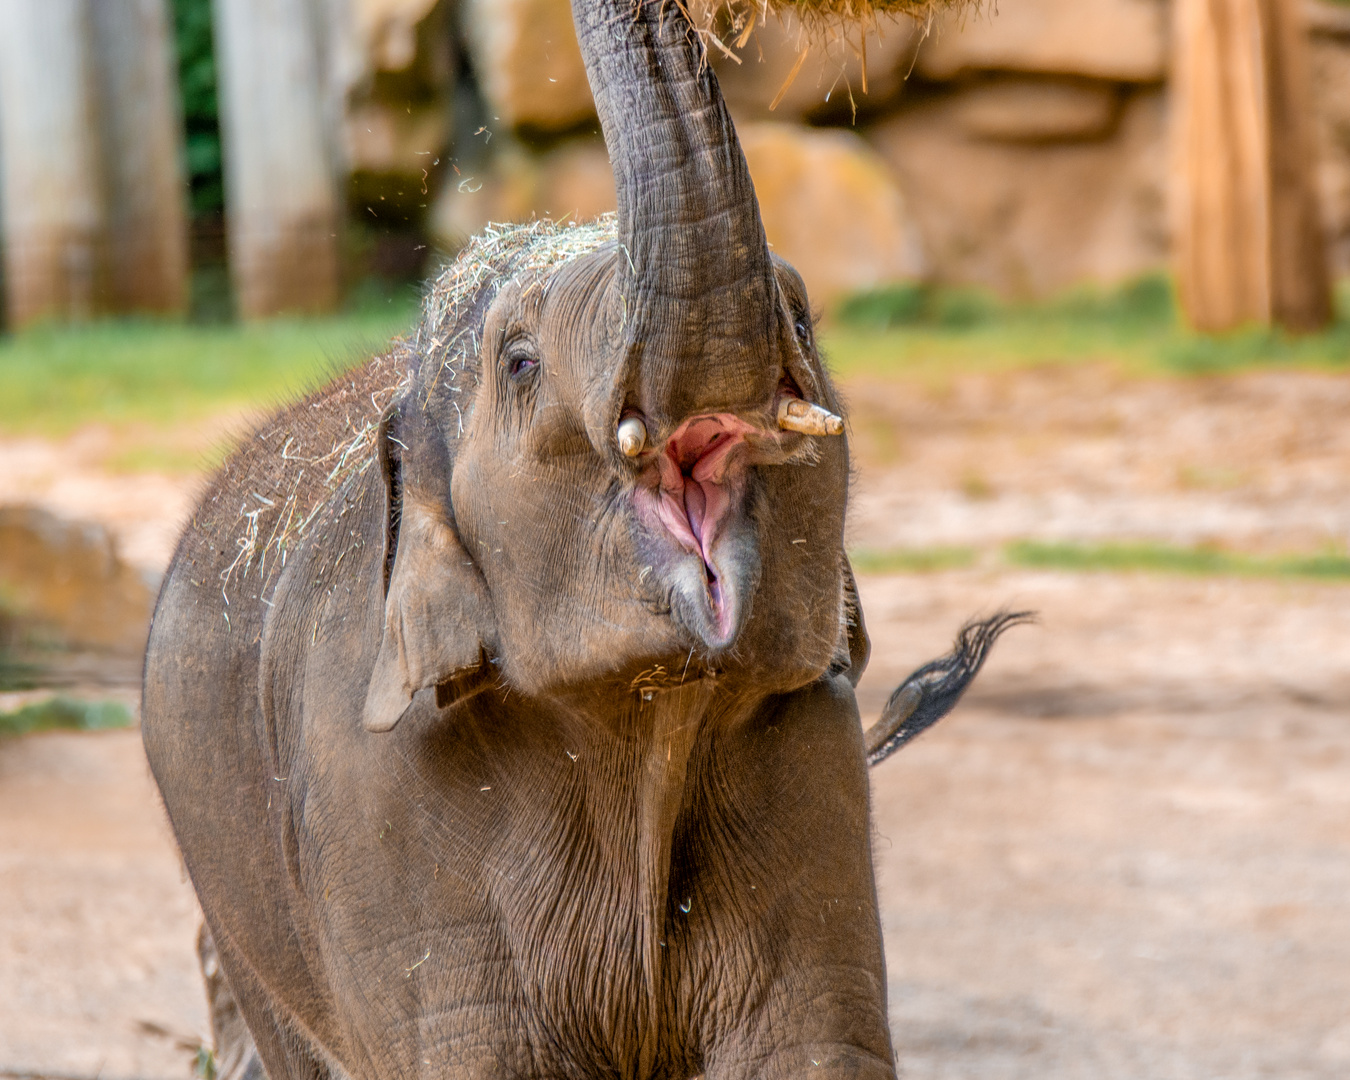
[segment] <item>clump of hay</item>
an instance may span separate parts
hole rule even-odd
[[[235,557],[221,573],[221,591],[228,608],[231,580],[244,581],[253,569],[264,592],[312,525],[350,498],[353,486],[376,462],[378,429],[384,413],[411,382],[412,360],[406,339],[396,339],[391,349],[291,406],[258,429],[225,464],[210,495],[234,484],[240,503],[236,516]]]
[[[420,343],[424,334],[437,334],[453,330],[479,298],[485,288],[492,288],[493,298],[501,284],[520,273],[542,275],[579,256],[589,254],[617,237],[616,214],[608,213],[591,223],[561,223],[542,218],[523,224],[490,224],[463,247],[457,257],[434,280],[423,303],[423,320],[416,339]]]
[[[969,0],[694,0],[695,8],[724,8],[736,13],[752,13],[762,21],[770,13],[779,14],[792,13],[806,21],[817,19],[842,20],[867,24],[875,20],[878,16],[905,15],[925,18],[937,10],[964,6]]]
[[[860,67],[862,92],[868,92],[867,59],[868,34],[883,37],[882,21],[906,16],[921,24],[923,37],[931,31],[934,17],[941,12],[980,8],[982,0],[678,0],[704,43],[738,65],[743,61],[737,51],[746,48],[756,28],[766,24],[771,14],[784,24],[799,26],[798,59],[769,108],[775,110],[813,52],[839,62],[841,76],[845,65],[840,56],[855,55]]]
[[[981,0],[681,0],[693,24],[705,31],[718,24],[726,29],[735,47],[744,47],[756,25],[764,25],[771,14],[779,18],[794,17],[814,35],[829,33],[843,35],[855,29],[864,34],[877,28],[880,18],[907,16],[926,23],[935,15],[943,11],[977,7]],[[717,44],[725,50],[727,43],[717,37]]]
[[[458,395],[464,388],[464,376],[476,377],[482,315],[506,281],[528,279],[528,288],[543,288],[552,272],[567,263],[617,240],[616,216],[610,213],[591,223],[559,223],[544,218],[523,224],[489,224],[482,233],[470,240],[452,263],[436,277],[424,300],[423,320],[413,340],[414,347],[423,357],[423,383],[426,395]]]

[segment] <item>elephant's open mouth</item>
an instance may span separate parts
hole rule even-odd
[[[718,563],[717,542],[729,517],[736,508],[743,488],[745,437],[757,429],[745,421],[728,413],[694,417],[679,427],[656,457],[658,482],[654,488],[639,488],[639,503],[681,547],[702,559],[708,603],[720,637],[724,643],[732,637],[736,621]]]

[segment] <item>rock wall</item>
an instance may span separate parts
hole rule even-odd
[[[1343,274],[1350,273],[1350,6],[1333,7],[1325,4],[1312,9],[1311,67],[1319,138],[1322,204],[1333,265]]]
[[[819,303],[886,281],[921,279],[986,286],[1013,297],[1039,297],[1085,280],[1109,284],[1168,265],[1170,155],[1167,84],[1171,9],[1167,0],[1002,0],[979,15],[941,17],[925,28],[903,19],[884,21],[863,45],[856,36],[814,40],[803,61],[801,27],[771,18],[731,58],[715,46],[708,50],[741,133],[772,244],[798,265]],[[455,92],[438,105],[448,115],[438,144],[425,133],[403,139],[451,165],[434,176],[428,229],[450,251],[489,220],[595,215],[613,206],[613,188],[571,27],[569,0],[466,0],[451,14],[436,15],[447,0],[350,0],[359,6],[416,8],[424,20],[446,19],[461,63]],[[1350,5],[1308,0],[1325,224],[1338,271],[1350,274]],[[365,169],[379,155],[364,152]]]
[[[155,595],[156,582],[121,559],[107,530],[98,524],[71,521],[31,506],[0,506],[0,691],[31,679],[45,685],[137,682]]]

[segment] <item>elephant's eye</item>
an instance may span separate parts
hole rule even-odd
[[[505,353],[504,362],[510,376],[514,380],[526,378],[539,367],[539,358],[537,353],[527,341],[518,341],[509,345]]]
[[[809,349],[811,345],[812,330],[810,318],[804,315],[798,317],[795,322],[794,327],[796,335],[803,346]]]

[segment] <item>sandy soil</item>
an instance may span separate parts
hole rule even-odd
[[[958,714],[873,774],[879,887],[887,938],[893,1028],[905,1075],[916,1078],[1340,1079],[1350,1066],[1350,586],[1282,581],[1013,572],[986,561],[979,570],[866,578],[859,582],[876,651],[859,696],[867,718],[909,669],[941,652],[963,618],[1008,605],[1038,609],[1041,623],[1010,634]],[[1309,551],[1350,537],[1350,382],[1298,375],[1158,382],[1051,370],[957,380],[941,386],[851,387],[861,461],[852,528],[855,542],[878,546],[958,543],[984,547],[1008,538],[1139,537]],[[192,950],[195,912],[133,733],[39,736],[0,744],[0,1074],[112,1079],[186,1077],[189,1046],[206,1026]],[[94,461],[61,499],[110,525],[144,566],[164,557],[192,482],[102,478]],[[0,444],[0,500],[22,486],[13,476],[14,448]],[[63,448],[31,443],[26,460],[61,463]]]
[[[47,734],[0,742],[0,947],[0,1075],[38,1074],[94,1078],[181,1078],[190,1075],[188,1043],[196,1044],[208,1025],[193,949],[198,913],[134,730],[94,734]]]
[[[966,705],[945,724],[873,773],[879,884],[886,930],[893,1030],[906,1075],[917,1078],[1344,1078],[1350,1069],[1350,589],[1253,582],[1193,582],[1107,576],[945,574],[865,580],[861,585],[879,655],[862,688],[862,708],[871,716],[906,668],[933,654],[943,627],[967,611],[1008,598],[1042,611],[1041,625],[1008,637]]]
[[[853,544],[876,547],[917,547],[948,544],[983,546],[1024,537],[1051,540],[1145,539],[1184,544],[1215,542],[1248,550],[1311,550],[1350,542],[1350,379],[1292,373],[1192,380],[1128,378],[1105,368],[1051,366],[1017,374],[968,375],[937,383],[853,384],[846,387],[861,465],[850,521]]]

